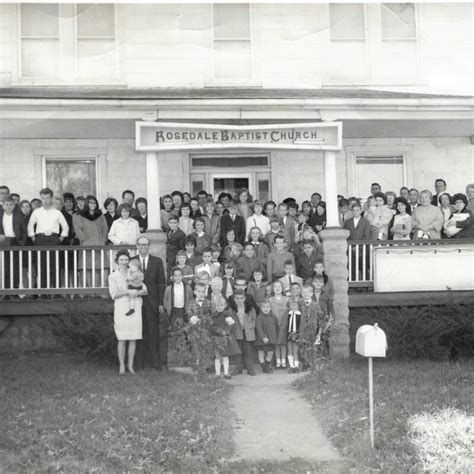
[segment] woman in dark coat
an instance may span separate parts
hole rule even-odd
[[[77,238],[81,246],[103,246],[107,243],[108,231],[107,222],[99,207],[97,199],[94,196],[90,195],[85,198],[85,204],[83,210],[73,216],[73,223]],[[86,272],[86,281],[87,287],[101,287],[101,274],[100,270],[101,262],[101,250],[95,251],[93,259],[92,250],[87,250],[84,252],[78,251],[78,269]],[[104,269],[108,268],[108,254],[104,254]],[[95,272],[95,281],[93,286],[92,277],[93,272]],[[104,270],[104,282],[107,282],[107,275]]]
[[[453,199],[454,207],[454,211],[447,223],[445,232],[453,238],[474,238],[474,220],[472,212],[467,208],[468,202],[467,196],[461,193],[459,193],[454,195]],[[456,230],[448,232],[450,228],[454,228]]]

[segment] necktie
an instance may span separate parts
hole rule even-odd
[[[293,277],[289,276],[289,284],[291,288],[292,282],[293,284],[292,278]]]
[[[146,270],[146,260],[147,259],[143,258],[142,266],[144,273]]]
[[[254,218],[253,217],[254,222],[254,226],[257,227],[256,219]]]

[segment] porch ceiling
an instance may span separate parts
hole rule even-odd
[[[95,120],[85,119],[77,120],[41,119],[37,120],[5,119],[0,119],[0,139],[28,139],[43,138],[52,139],[56,138],[65,139],[135,139],[135,120]],[[474,135],[474,121],[468,120],[343,120],[343,138],[388,138],[411,137],[469,137]],[[242,121],[230,120],[213,120],[212,123],[235,124],[251,124],[279,122],[301,122],[304,120],[246,120]],[[190,120],[190,122],[202,122],[199,120]]]

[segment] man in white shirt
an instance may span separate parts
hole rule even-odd
[[[246,236],[248,240],[250,230],[254,227],[258,227],[264,237],[270,230],[270,223],[269,218],[262,214],[263,210],[263,202],[256,199],[253,203],[254,214],[248,217],[246,223]]]
[[[52,206],[53,192],[50,188],[45,188],[40,191],[40,197],[42,202],[42,206],[34,210],[28,224],[28,235],[36,246],[59,246],[63,239],[67,237],[69,232],[69,227],[63,214]],[[56,287],[56,275],[55,271],[56,265],[55,252],[50,252],[49,259],[49,268],[47,268],[47,252],[41,252],[41,257],[40,261],[41,267],[40,281],[39,288],[48,288],[47,276],[49,273],[49,287]]]

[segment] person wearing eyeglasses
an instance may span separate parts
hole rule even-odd
[[[150,239],[145,235],[141,235],[137,240],[137,257],[140,261],[144,277],[144,283],[147,289],[147,295],[143,296],[142,319],[142,338],[138,343],[136,361],[137,368],[141,369],[149,367],[159,370],[167,367],[167,341],[168,323],[163,308],[163,298],[166,285],[166,281],[163,262],[161,258],[150,255]]]

